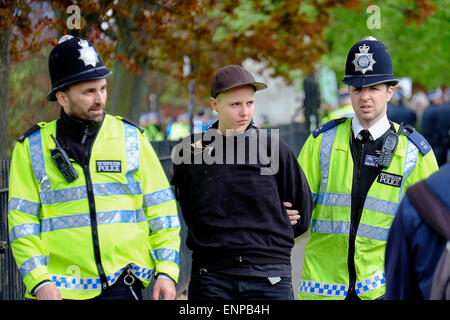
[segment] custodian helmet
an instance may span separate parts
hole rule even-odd
[[[394,76],[392,62],[390,55],[384,44],[373,37],[369,36],[364,38],[360,41],[353,45],[348,54],[346,62],[345,76],[341,83],[361,88],[391,81],[394,86],[399,82]]]
[[[56,46],[52,50],[49,57],[49,71],[52,87],[47,96],[48,100],[52,101],[56,101],[55,93],[60,90],[69,85],[84,81],[102,79],[110,75],[111,71],[106,68],[97,52],[95,48],[87,39],[66,35],[61,38]]]

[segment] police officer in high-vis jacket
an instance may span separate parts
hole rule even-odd
[[[298,293],[298,299],[345,299],[350,300],[382,298],[385,292],[384,259],[387,236],[398,205],[408,187],[427,177],[438,169],[435,157],[428,142],[410,126],[400,126],[386,117],[387,104],[393,93],[393,86],[399,82],[394,76],[390,55],[384,44],[372,37],[367,37],[353,45],[348,54],[343,83],[348,84],[355,116],[333,120],[316,129],[303,146],[298,160],[308,180],[314,199],[314,209],[311,222],[310,236],[305,249],[305,258]]]
[[[26,288],[26,297],[41,299],[141,299],[143,290],[155,276],[153,298],[174,299],[179,272],[180,225],[175,201],[167,179],[156,154],[140,128],[127,119],[106,114],[104,110],[107,94],[106,77],[111,73],[104,65],[96,50],[88,40],[65,35],[50,53],[49,66],[52,87],[47,98],[62,106],[59,119],[48,123],[40,122],[29,129],[19,140],[14,149],[10,173],[9,206],[8,222],[11,247]]]

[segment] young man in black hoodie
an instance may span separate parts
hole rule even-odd
[[[205,132],[187,137],[173,151],[174,174],[172,182],[188,228],[187,246],[193,250],[192,272],[189,288],[189,299],[239,300],[254,299],[293,299],[290,257],[295,238],[308,229],[312,208],[312,197],[308,183],[292,151],[279,136],[277,130],[257,129],[252,120],[255,107],[255,91],[267,88],[265,84],[256,82],[248,71],[238,65],[228,65],[218,70],[211,84],[211,106],[218,114],[218,121]],[[291,223],[290,214],[295,211],[302,215],[299,220]]]

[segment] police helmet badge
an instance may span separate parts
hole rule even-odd
[[[91,65],[95,67],[99,60],[98,61],[98,56],[94,48],[90,46],[89,45],[88,41],[81,39],[78,43],[78,44],[81,48],[82,49],[78,49],[80,56],[78,59],[82,60],[85,66]]]
[[[353,61],[352,62],[355,66],[355,72],[358,71],[362,72],[362,74],[365,74],[368,70],[373,71],[373,66],[376,62],[373,58],[373,53],[368,53],[370,47],[365,44],[363,46],[359,46],[359,49],[360,53],[355,53],[355,57]]]

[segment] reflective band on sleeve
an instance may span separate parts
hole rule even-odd
[[[41,206],[39,203],[37,203],[23,199],[17,198],[11,198],[8,205],[9,211],[14,210],[22,212],[28,214],[32,216],[38,216]]]
[[[173,215],[175,216],[164,216],[152,219],[148,221],[148,222],[150,226],[151,232],[153,232],[164,229],[175,228],[180,227],[180,223],[179,219],[177,215]]]
[[[27,275],[33,270],[43,265],[48,266],[48,262],[49,256],[45,256],[39,255],[40,256],[35,256],[30,258],[27,260],[20,266],[19,271],[21,275],[22,279],[23,278]]]
[[[164,248],[162,249],[150,250],[152,256],[153,256],[156,261],[171,261],[179,265],[179,252],[174,249],[170,249]]]
[[[149,194],[145,194],[144,196],[143,203],[143,208],[148,207],[160,204],[175,199],[172,191],[170,187],[169,188],[157,191]]]
[[[13,227],[12,227],[9,235],[10,239],[10,243],[12,243],[17,239],[22,237],[33,236],[40,236],[41,226],[40,224],[34,223],[28,223],[26,224],[17,225]]]

